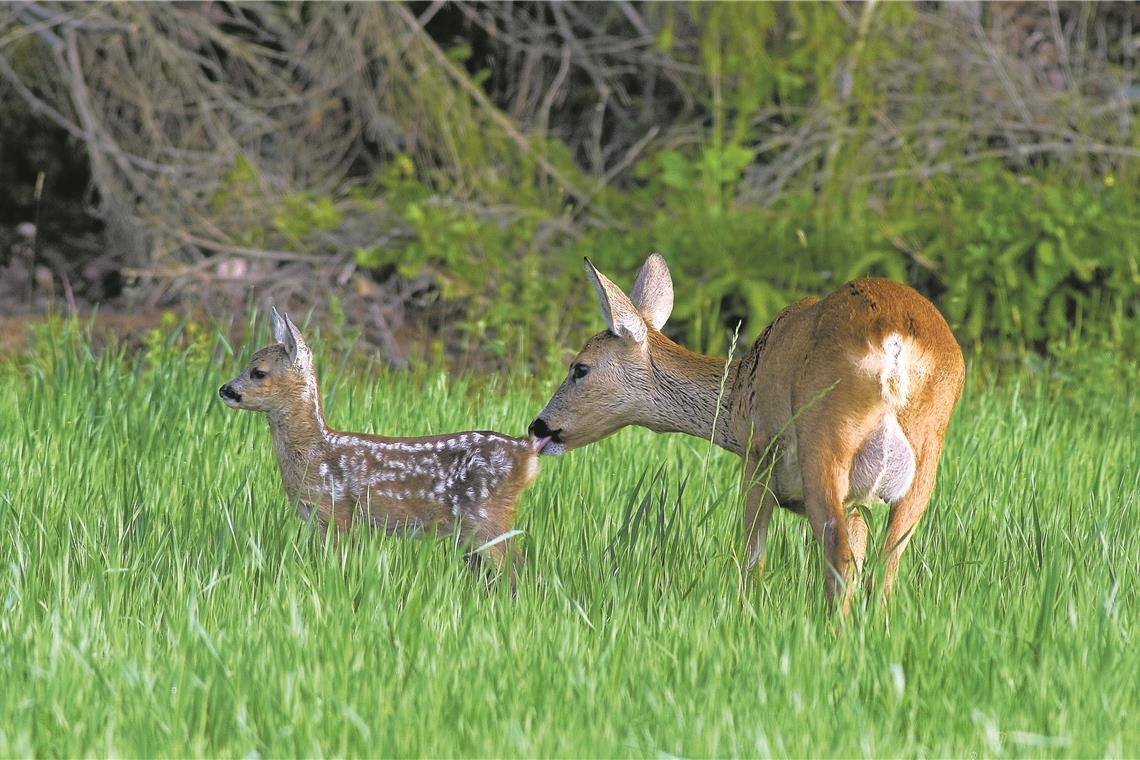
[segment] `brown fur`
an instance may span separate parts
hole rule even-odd
[[[537,453],[535,443],[490,432],[470,432],[419,438],[394,438],[331,430],[326,426],[310,353],[295,326],[275,314],[275,332],[281,343],[260,349],[241,373],[218,391],[229,406],[266,413],[285,491],[305,517],[312,516],[325,533],[331,525],[335,535],[346,531],[359,520],[372,527],[400,534],[454,531],[477,547],[491,542],[511,530],[518,497],[537,474]],[[507,557],[507,541],[500,541],[487,549],[497,566]]]
[[[806,515],[829,563],[824,587],[830,600],[842,595],[844,611],[849,603],[852,577],[861,570],[866,546],[866,526],[853,505],[859,502],[850,479],[856,458],[875,454],[866,450],[876,431],[900,429],[915,458],[909,488],[892,502],[884,551],[887,567],[884,589],[889,594],[902,554],[930,498],[944,435],[964,382],[964,358],[946,322],[931,303],[909,287],[888,280],[866,279],[849,282],[823,299],[808,298],[784,308],[744,356],[725,368],[725,360],[689,352],[660,333],[672,301],[672,284],[663,260],[654,254],[639,275],[640,292],[628,297],[587,262],[587,271],[597,291],[609,330],[590,338],[571,366],[572,370],[530,428],[555,437],[544,453],[558,453],[595,441],[627,425],[641,425],[660,432],[684,432],[710,440],[744,458],[747,497],[744,518],[750,564],[762,565],[769,519],[776,504]],[[579,364],[590,368],[587,374],[575,378]]]

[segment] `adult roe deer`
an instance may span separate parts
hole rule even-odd
[[[660,333],[673,307],[673,285],[663,257],[652,253],[644,263],[628,296],[585,260],[608,329],[590,338],[571,364],[568,375],[530,427],[531,434],[546,442],[541,453],[554,455],[596,441],[627,425],[640,425],[658,432],[683,432],[706,439],[743,457],[747,493],[744,518],[749,568],[763,563],[769,521],[776,504],[806,515],[829,563],[824,586],[829,602],[843,592],[843,611],[849,607],[852,575],[862,570],[868,528],[855,505],[879,499],[891,504],[883,553],[887,563],[883,594],[889,594],[902,555],[929,500],[947,425],[964,383],[964,357],[948,325],[935,306],[910,287],[880,278],[851,281],[821,300],[812,296],[786,307],[769,324],[746,354],[726,367],[726,360],[690,352]]]
[[[326,426],[310,348],[294,324],[274,308],[270,314],[275,343],[257,351],[239,375],[219,389],[220,398],[230,407],[266,413],[284,488],[304,519],[314,516],[324,534],[331,524],[337,533],[347,530],[356,518],[392,533],[415,534],[426,531],[458,531],[461,537],[487,547],[497,567],[506,559],[507,543],[501,538],[510,530],[518,497],[538,473],[537,452],[547,441],[518,439],[492,432],[469,432],[420,438],[393,438],[331,430]]]

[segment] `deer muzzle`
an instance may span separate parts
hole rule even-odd
[[[242,395],[233,389],[228,383],[219,388],[218,393],[225,404],[235,409],[240,403],[242,399]]]
[[[565,449],[561,435],[561,429],[551,430],[546,421],[539,417],[532,422],[528,429],[530,434],[538,443],[537,449],[540,454],[555,455],[563,453]]]

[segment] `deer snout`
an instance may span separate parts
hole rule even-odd
[[[539,417],[531,423],[528,429],[529,433],[536,438],[549,438],[556,442],[561,442],[560,434],[562,430],[551,430],[546,421]]]
[[[546,421],[539,417],[532,422],[528,429],[530,436],[538,441],[537,449],[541,454],[555,455],[563,453],[561,429],[552,430]]]
[[[218,394],[226,404],[231,406],[235,406],[240,403],[242,399],[242,395],[236,391],[227,383],[219,388]]]

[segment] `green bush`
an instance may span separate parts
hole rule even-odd
[[[973,342],[993,340],[1040,348],[1075,334],[1122,342],[1140,304],[1140,278],[1137,266],[1140,256],[1135,196],[1127,189],[1115,187],[1110,174],[1101,187],[1065,183],[1058,175],[1017,175],[990,163],[972,180],[950,188],[942,209],[917,214],[898,228],[926,241],[924,253],[940,266],[936,273],[945,291],[938,300],[962,340]]]
[[[675,275],[677,304],[670,330],[693,347],[723,352],[737,320],[744,319],[743,336],[754,336],[782,306],[808,293],[823,294],[845,280],[865,276],[884,276],[914,284],[934,299],[963,343],[1007,350],[1056,351],[1076,338],[1123,346],[1134,345],[1140,300],[1140,255],[1135,193],[1116,186],[1110,175],[1100,188],[1067,184],[1056,174],[1019,175],[995,164],[982,165],[974,174],[939,179],[923,197],[896,199],[889,208],[875,212],[850,204],[830,206],[808,192],[788,196],[771,209],[722,205],[710,189],[719,182],[733,183],[728,168],[735,157],[711,158],[707,149],[689,162],[673,153],[662,153],[646,172],[643,205],[656,208],[633,230],[604,231],[585,242],[600,267],[627,285],[646,253],[656,250],[666,256]]]
[[[664,150],[638,168],[645,185],[633,192],[608,192],[605,202],[623,222],[573,238],[538,234],[556,222],[542,207],[517,206],[495,211],[447,201],[408,172],[396,169],[345,203],[359,212],[384,213],[405,230],[398,242],[356,250],[356,263],[364,269],[393,272],[410,279],[427,275],[438,287],[438,296],[462,316],[451,323],[463,346],[506,358],[533,357],[559,358],[568,333],[598,329],[591,293],[580,273],[584,255],[623,286],[628,286],[647,253],[657,250],[669,261],[676,284],[676,305],[667,331],[691,348],[724,353],[739,322],[743,338],[750,339],[787,303],[809,294],[824,294],[848,279],[879,275],[913,284],[934,300],[962,342],[1006,351],[1057,352],[1077,339],[1130,348],[1137,339],[1140,275],[1135,193],[1106,176],[1099,186],[1066,183],[1058,173],[1017,174],[996,164],[982,164],[972,174],[937,178],[915,194],[900,191],[884,208],[870,211],[860,199],[835,204],[809,192],[789,194],[767,209],[733,202],[734,190],[753,155],[736,145],[718,151],[707,146],[690,154]],[[273,219],[288,244],[304,250],[306,236],[347,219],[328,198],[291,195]]]

